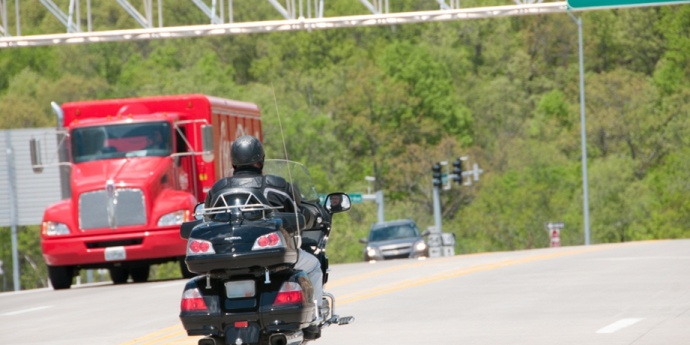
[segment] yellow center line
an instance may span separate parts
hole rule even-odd
[[[414,279],[393,283],[386,286],[372,289],[347,295],[343,295],[338,298],[337,305],[342,305],[402,290],[437,282],[471,274],[511,266],[556,258],[608,249],[612,246],[620,246],[625,244],[618,245],[601,245],[594,247],[589,247],[561,252],[551,253],[501,261],[493,263],[476,265],[470,267],[437,274],[424,278],[418,279]],[[628,242],[627,244],[635,244],[641,242]]]
[[[598,251],[629,245],[642,244],[646,242],[627,242],[614,244],[604,244],[569,250],[529,256],[515,259],[509,259],[492,263],[475,265],[466,268],[453,270],[436,274],[425,278],[408,280],[373,289],[341,296],[337,300],[337,305],[343,305],[394,292],[476,273],[533,262]],[[181,323],[124,343],[119,345],[141,345],[168,344],[191,345],[197,343],[201,336],[188,337]],[[490,253],[478,253],[467,255],[438,258],[391,267],[334,281],[329,287],[340,286],[363,280],[367,278],[408,268],[422,266],[443,261],[454,260],[470,256],[485,255]]]
[[[174,330],[175,327],[176,329],[176,326],[170,326],[172,327],[165,328],[149,334],[148,333],[147,337],[151,336],[155,336],[155,335],[168,333],[169,331]],[[131,341],[124,343],[120,344],[123,345],[128,345],[137,343],[142,338],[138,338]]]
[[[146,335],[128,342],[122,343],[119,345],[145,345],[164,344],[169,345],[180,344],[178,345],[196,344],[201,337],[202,336],[188,336],[181,324],[176,324],[176,325],[166,328],[160,330]]]
[[[367,279],[367,278],[379,276],[384,274],[406,269],[416,267],[447,261],[453,259],[453,257],[442,257],[440,258],[434,258],[433,260],[429,259],[414,261],[413,262],[368,272],[363,274],[355,275],[350,277],[333,280],[333,281],[328,283],[328,288],[332,288],[357,282]],[[487,253],[480,253],[478,254],[472,254],[464,255],[463,257],[478,255],[482,255]]]

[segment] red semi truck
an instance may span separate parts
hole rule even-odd
[[[232,175],[230,148],[232,141],[240,135],[250,134],[262,139],[260,110],[255,104],[197,94],[88,101],[52,105],[58,117],[58,133],[62,133],[62,166],[68,168],[63,186],[69,186],[69,197],[50,206],[44,212],[41,230],[41,246],[53,289],[68,289],[80,269],[107,268],[114,283],[125,283],[130,278],[136,282],[147,281],[151,264],[178,261],[184,278],[191,275],[184,262],[186,243],[179,235],[180,224],[191,219],[193,209],[197,202],[202,201],[217,178]],[[39,141],[31,139],[32,164],[38,173],[43,168]]]

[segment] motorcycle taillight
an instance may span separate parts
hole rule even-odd
[[[215,251],[211,242],[197,239],[192,239],[190,238],[187,245],[187,255],[191,256],[196,255],[215,254]]]
[[[275,248],[280,247],[284,247],[282,239],[278,232],[274,232],[258,237],[253,246],[251,250],[264,249]]]
[[[198,289],[194,288],[192,289],[184,290],[181,302],[181,311],[186,312],[208,312],[209,310],[203,298]]]
[[[303,292],[301,287],[298,283],[294,282],[284,282],[275,299],[273,304],[274,306],[294,304],[299,304],[303,303],[304,299]]]

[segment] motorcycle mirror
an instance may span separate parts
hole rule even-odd
[[[203,215],[205,208],[204,203],[199,203],[195,206],[194,211],[194,218],[197,220],[201,220],[205,217]]]
[[[213,126],[211,125],[201,125],[202,143],[202,149],[203,153],[202,157],[205,162],[211,162],[214,158],[214,147]]]
[[[327,210],[331,213],[335,213],[344,212],[350,210],[351,206],[351,202],[350,198],[347,194],[338,192],[339,193],[332,193],[327,196],[325,200],[325,206]]]

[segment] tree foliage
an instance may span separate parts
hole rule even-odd
[[[485,171],[479,182],[442,192],[443,230],[457,234],[459,252],[471,252],[545,247],[549,244],[544,224],[550,221],[564,221],[563,245],[583,244],[584,235],[577,41],[576,25],[566,14],[409,25],[259,34],[0,50],[0,128],[51,127],[55,122],[48,103],[90,99],[198,92],[258,103],[262,110],[264,134],[269,157],[288,157],[309,165],[321,191],[366,192],[365,175],[377,178],[372,189],[384,191],[386,219],[413,218],[423,229],[433,224],[430,165],[467,155]],[[690,5],[583,12],[587,133],[592,241],[596,243],[650,239],[690,237],[690,202],[688,198],[690,126]],[[357,204],[349,214],[337,215],[328,255],[335,263],[361,260],[363,246],[356,242],[376,220],[376,209],[373,203]],[[127,28],[132,19],[112,2],[94,3],[94,25]],[[238,20],[279,19],[279,14],[265,2],[237,0],[235,5],[246,9]],[[23,14],[24,25],[39,32],[62,24],[34,8]],[[164,13],[164,23],[182,25],[200,24],[205,20],[200,13],[179,10]],[[333,0],[326,9],[328,16],[364,14],[367,9],[349,6],[350,2]],[[394,11],[431,10],[427,1],[396,1]],[[465,6],[487,6],[501,1],[466,1]],[[171,8],[186,6],[181,0],[165,2]],[[31,256],[36,262],[37,245]],[[25,237],[33,230],[21,230]]]

